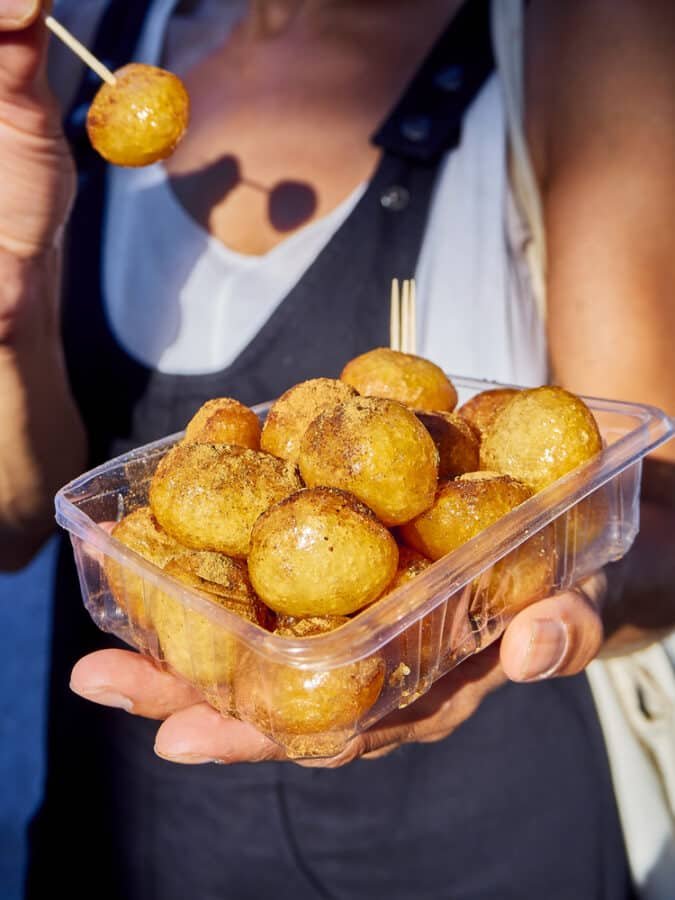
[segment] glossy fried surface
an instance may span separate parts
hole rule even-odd
[[[409,582],[431,565],[432,561],[417,551],[403,544],[399,544],[399,559],[396,573],[383,596],[385,596],[397,588]]]
[[[453,410],[457,402],[457,392],[441,368],[430,361],[421,357],[382,347],[366,352],[347,363],[340,376],[343,381],[353,386],[360,394],[396,400],[408,406],[425,410]]]
[[[602,440],[592,413],[581,399],[560,387],[545,386],[520,392],[498,414],[486,432],[481,447],[481,467],[509,474],[531,486],[536,493],[594,456],[602,449]]]
[[[185,548],[161,528],[149,507],[145,506],[137,509],[127,515],[116,524],[111,533],[114,538],[161,569],[174,555],[185,552]],[[143,578],[109,556],[105,556],[104,566],[110,589],[118,605],[126,611],[132,622],[142,628],[148,628],[151,623],[150,611],[146,596],[146,588]]]
[[[233,398],[226,397],[211,399],[202,405],[186,426],[184,440],[186,442],[233,444],[254,450],[260,449],[261,426],[257,415],[249,408]]]
[[[175,672],[201,686],[222,685],[230,682],[236,665],[239,651],[239,641],[222,626],[211,621],[207,617],[183,604],[169,593],[156,589],[152,595],[152,618],[164,660]],[[274,619],[252,589],[244,562],[211,551],[188,551],[170,560],[165,567],[166,574],[184,584],[205,594],[213,603],[263,627],[271,627]]]
[[[372,397],[356,397],[322,413],[309,425],[301,443],[299,466],[304,481],[310,487],[324,485],[336,487],[350,492],[372,509],[383,523],[390,526],[410,520],[432,504],[437,484],[438,452],[431,437],[414,413],[398,402]]]
[[[256,519],[270,506],[299,489],[302,485],[295,466],[268,454],[231,445],[217,444],[182,443],[172,448],[160,462],[150,485],[149,498],[153,512],[164,529],[187,547],[219,551],[235,557],[243,557],[248,554],[251,530]]]
[[[376,701],[382,688],[384,677],[384,661],[377,654],[360,661],[332,669],[302,669],[279,664],[266,666],[260,658],[250,654],[243,662],[236,681],[236,704],[238,713],[271,735],[315,735],[353,728]],[[312,634],[316,635],[332,630],[348,621],[344,618],[323,619],[323,626],[315,618]],[[307,637],[303,623],[280,627],[276,633],[291,637]],[[309,755],[317,749],[312,744],[303,745],[303,751]]]
[[[333,616],[353,613],[378,597],[394,577],[398,559],[398,548],[391,534],[366,507],[346,492],[330,488],[320,487],[299,491],[267,510],[256,522],[253,528],[248,566],[253,587],[271,609],[289,616]]]
[[[325,378],[317,378],[302,382],[292,387],[273,403],[269,411],[262,430],[261,445],[262,449],[276,456],[297,463],[302,438],[310,422],[321,413],[341,402],[357,395],[356,390],[340,380]]]
[[[531,603],[544,597],[551,592],[556,572],[555,536],[553,527],[547,526],[504,557],[477,579],[474,585],[474,596],[471,609],[474,623],[479,626],[489,618],[499,615],[511,616]]]
[[[497,388],[484,391],[477,394],[461,406],[457,411],[460,416],[476,428],[482,436],[502,408],[519,393],[518,389],[504,388]]]
[[[170,72],[150,65],[134,63],[115,71],[116,84],[104,83],[95,96],[87,115],[87,131],[92,145],[107,161],[120,166],[133,167],[144,166],[166,158],[172,153],[186,130],[189,118],[189,97],[181,80]]]
[[[456,413],[430,412],[416,411],[417,418],[421,421],[433,439],[439,454],[439,479],[445,479],[478,469],[479,465],[480,435],[476,428]]]
[[[413,521],[401,527],[400,534],[405,542],[432,560],[436,560],[460,546],[524,501],[533,495],[530,488],[510,477],[497,475],[485,477],[482,472],[476,478],[470,473],[445,483],[439,489],[432,507]]]

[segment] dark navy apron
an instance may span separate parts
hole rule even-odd
[[[114,642],[95,628],[82,606],[69,546],[64,543],[58,571],[53,636],[48,775],[44,803],[31,828],[30,898],[95,898],[99,900],[316,900],[451,900],[624,900],[631,895],[625,855],[602,738],[585,677],[499,689],[452,737],[435,744],[409,745],[378,761],[359,761],[338,770],[310,769],[282,763],[184,767],[159,760],[152,752],[155,723],[87,703],[68,691],[69,672],[77,657]],[[64,303],[64,338],[74,391],[91,436],[92,464],[179,429],[208,397],[230,394],[249,404],[272,398],[301,379],[338,373],[350,357],[387,342],[389,280],[414,274],[440,162],[460,138],[462,115],[493,67],[487,1],[469,0],[442,35],[396,108],[374,138],[383,151],[376,173],[357,207],[247,348],[222,372],[195,377],[158,374],[133,361],[116,343],[105,320],[100,281],[105,166],[89,146],[82,128],[87,105],[98,84],[86,77],[68,123],[80,175],[80,190],[72,221]],[[113,68],[130,60],[149,2],[112,2],[100,29],[94,52]]]

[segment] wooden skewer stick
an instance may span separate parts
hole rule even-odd
[[[116,79],[114,74],[62,25],[50,15],[45,15],[44,20],[46,27],[65,44],[87,65],[104,81],[110,85],[116,85]]]
[[[399,282],[396,278],[392,279],[390,303],[390,348],[397,351],[401,349],[400,318],[400,305]]]
[[[417,342],[416,331],[416,288],[414,279],[404,279],[400,290],[398,279],[393,279],[391,288],[390,311],[390,348],[405,353],[415,354]]]

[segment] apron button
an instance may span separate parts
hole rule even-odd
[[[397,185],[392,185],[383,191],[380,197],[380,201],[383,208],[392,211],[401,211],[407,207],[410,199],[409,191],[404,187]]]
[[[431,132],[431,121],[428,116],[409,116],[402,121],[400,127],[400,132],[405,139],[413,143],[421,143],[427,140]]]
[[[456,92],[462,87],[463,81],[463,70],[461,66],[453,65],[440,70],[434,77],[434,85],[441,90],[448,93],[452,93]]]

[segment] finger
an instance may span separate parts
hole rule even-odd
[[[12,31],[24,29],[35,21],[41,9],[41,4],[40,0],[0,0],[0,31]]]
[[[280,760],[287,759],[281,747],[250,725],[236,719],[226,717],[204,702],[173,714],[159,728],[155,742],[155,752],[161,757],[176,763],[195,764],[214,762],[229,764],[240,762],[256,762],[275,759]]]
[[[38,76],[43,87],[45,80],[45,49],[47,41],[46,29],[39,15],[42,4],[37,0],[0,0],[0,89],[3,95],[7,96],[27,90]]]
[[[533,681],[555,676],[571,675],[579,672],[597,655],[603,640],[603,628],[600,612],[603,579],[594,576],[575,588],[544,599],[521,611],[508,626],[501,641],[500,658],[504,672],[512,681]]]
[[[151,660],[134,652],[114,649],[96,651],[84,657],[73,668],[70,685],[73,691],[84,698],[103,705],[124,709],[137,715],[155,719],[162,719],[179,710],[201,701],[203,697],[197,690],[169,673],[159,670]]]

